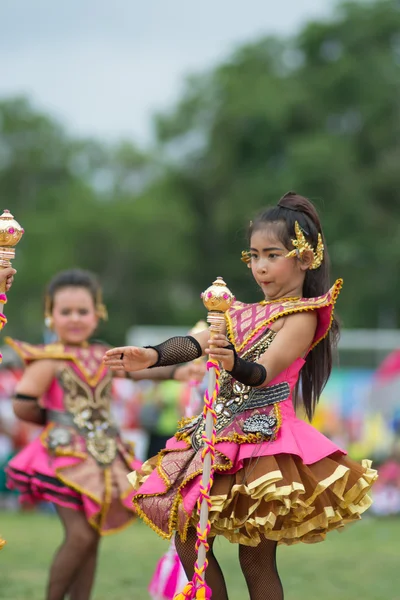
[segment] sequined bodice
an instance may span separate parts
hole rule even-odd
[[[263,388],[252,388],[237,381],[228,373],[222,369],[220,380],[220,391],[215,406],[217,418],[215,426],[218,440],[218,434],[224,435],[228,432],[228,438],[232,435],[237,439],[237,434],[229,430],[235,420],[244,415],[248,417],[243,423],[242,433],[246,436],[261,432],[270,437],[275,435],[278,420],[275,414],[267,414],[274,405],[290,397],[290,386],[285,382]],[[201,414],[192,419],[184,420],[177,434],[184,439],[189,435],[194,448],[199,448],[202,444],[202,438],[204,430],[204,421]],[[242,354],[243,358],[252,362],[257,361],[260,357],[269,347],[276,335],[274,331],[268,329],[250,349]],[[247,416],[257,409],[264,409],[264,415]]]
[[[78,369],[73,365],[66,363],[58,375],[58,382],[63,391],[63,403],[65,411],[65,415],[60,415],[54,412],[49,417],[58,425],[49,432],[49,443],[55,445],[68,445],[71,441],[71,436],[68,427],[72,426],[86,441],[87,450],[99,464],[107,465],[113,461],[117,452],[116,437],[118,433],[117,429],[111,418],[111,390],[112,378],[111,374],[106,372],[104,376],[99,380],[95,386],[90,386],[82,376]]]
[[[218,398],[215,405],[215,409],[217,416],[217,431],[225,426],[231,419],[233,415],[243,410],[249,398],[249,394],[252,388],[234,380],[230,374],[222,369],[220,380],[220,390]],[[256,362],[260,357],[269,347],[276,335],[273,330],[269,330],[247,351],[240,356],[247,361]]]
[[[72,415],[74,421],[78,427],[85,427],[90,422],[95,423],[101,421],[110,421],[112,376],[108,373],[99,381],[95,387],[90,386],[72,366],[67,364],[58,375],[58,381],[63,390],[63,402],[66,412]]]

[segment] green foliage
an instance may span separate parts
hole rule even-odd
[[[113,147],[97,141],[72,139],[59,124],[36,110],[25,98],[0,101],[0,185],[4,208],[9,208],[27,231],[17,250],[15,265],[19,272],[6,310],[9,317],[8,334],[34,341],[41,339],[41,299],[46,282],[58,270],[77,265],[96,271],[101,277],[111,318],[99,334],[113,343],[123,343],[126,328],[135,324],[191,324],[205,313],[198,295],[218,275],[223,275],[236,296],[247,302],[261,298],[240,259],[240,252],[246,245],[246,227],[253,215],[292,188],[314,200],[320,211],[332,260],[333,276],[343,276],[346,284],[338,307],[346,327],[400,326],[400,310],[396,295],[400,262],[400,114],[398,102],[400,91],[400,10],[398,0],[342,3],[330,21],[310,23],[293,39],[266,38],[244,45],[211,71],[188,79],[181,99],[170,112],[155,117],[157,146],[147,153],[125,140]]]

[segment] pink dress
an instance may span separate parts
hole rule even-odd
[[[323,541],[327,532],[359,518],[372,502],[367,494],[376,476],[376,471],[371,469],[369,460],[360,465],[348,458],[345,452],[307,423],[296,417],[292,401],[293,392],[305,361],[299,358],[264,388],[251,388],[236,381],[226,372],[221,373],[220,392],[214,408],[218,416],[216,427],[217,433],[215,474],[211,494],[210,522],[212,535],[222,535],[232,542],[255,546],[260,542],[260,535],[287,544]],[[196,507],[202,470],[201,460],[203,419],[199,416],[182,422],[178,432],[168,442],[165,450],[143,464],[141,470],[130,475],[130,480],[136,492],[133,502],[140,517],[162,537],[170,538],[176,530],[184,541],[188,527],[197,525]],[[318,326],[311,350],[329,332],[335,300],[343,283],[339,279],[328,293],[320,297],[247,305],[236,301],[227,314],[228,335],[240,356],[254,361],[272,345],[276,334],[268,326],[284,315],[311,310],[318,311]]]
[[[140,462],[135,459],[133,448],[122,442],[111,416],[111,374],[103,365],[102,358],[107,348],[101,344],[93,344],[85,348],[66,346],[60,343],[36,346],[8,339],[7,341],[27,363],[34,360],[51,359],[62,361],[62,365],[43,400],[47,413],[47,423],[41,435],[30,443],[10,461],[6,470],[8,488],[20,490],[22,502],[50,501],[61,506],[83,511],[89,523],[102,535],[112,533],[126,527],[135,516],[132,501],[133,494],[126,477],[130,470],[140,467]]]

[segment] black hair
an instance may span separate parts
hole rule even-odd
[[[46,306],[45,307],[46,312],[51,313],[53,308],[55,292],[66,287],[77,287],[87,289],[91,295],[96,309],[101,303],[101,288],[97,277],[89,271],[76,268],[71,269],[60,272],[52,278],[47,287],[45,301]]]
[[[297,221],[307,240],[315,249],[318,242],[318,234],[321,234],[324,245],[324,257],[320,267],[313,270],[307,269],[303,286],[303,297],[308,298],[317,297],[326,293],[330,287],[330,262],[326,244],[317,210],[310,200],[294,192],[288,192],[279,200],[278,205],[264,210],[251,222],[248,233],[249,241],[254,232],[265,227],[267,223],[274,224],[274,233],[286,248],[293,249],[292,240],[296,238],[295,223]],[[332,355],[339,339],[339,324],[336,318],[333,318],[328,335],[322,340],[308,353],[301,377],[301,390],[298,382],[295,390],[294,399],[295,408],[302,400],[308,419],[311,421],[322,391],[326,384],[332,369]]]

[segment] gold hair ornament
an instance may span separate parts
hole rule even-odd
[[[311,251],[313,254],[313,262],[309,268],[312,270],[317,269],[321,266],[323,259],[324,251],[324,247],[321,234],[318,232],[318,239],[317,246],[315,251],[310,243],[306,239],[302,230],[297,221],[296,220],[295,227],[296,239],[292,239],[292,243],[295,249],[290,252],[286,255],[287,258],[292,257],[297,257],[301,258],[305,251]]]
[[[53,318],[51,314],[51,299],[48,293],[45,297],[45,302],[44,319],[45,325],[48,329],[52,330],[53,326]]]
[[[248,268],[250,268],[251,258],[251,252],[247,250],[243,250],[241,254],[241,261],[247,264]],[[253,221],[251,219],[249,222],[249,227],[250,229],[253,225]]]
[[[108,319],[108,314],[107,309],[105,305],[102,300],[102,291],[99,289],[96,294],[96,313],[99,318],[105,321],[109,320]]]

